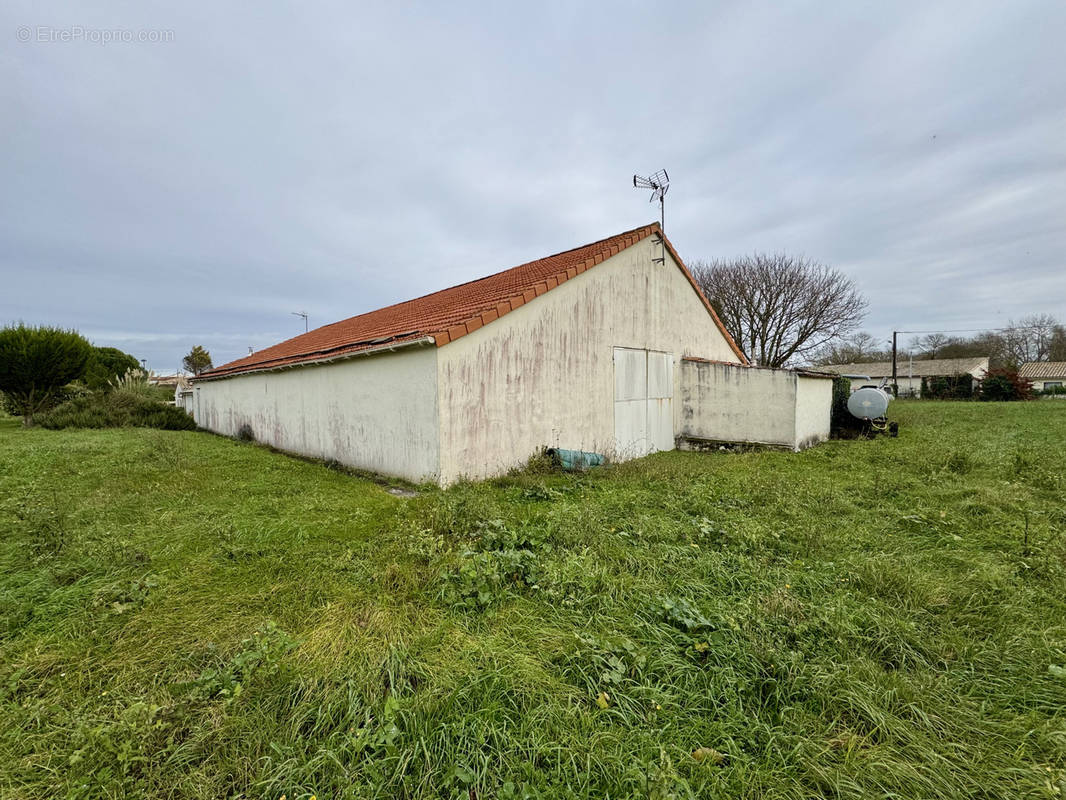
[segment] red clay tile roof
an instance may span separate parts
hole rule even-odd
[[[356,353],[431,338],[437,346],[442,346],[492,321],[653,234],[660,235],[660,224],[654,223],[603,240],[518,266],[493,275],[321,327],[203,373],[196,380],[203,380],[317,361],[330,360]],[[727,332],[672,246],[664,237],[667,247],[741,362],[746,364],[746,359]]]

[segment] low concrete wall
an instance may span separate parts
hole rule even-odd
[[[832,397],[832,379],[809,377],[795,371],[747,367],[721,363],[685,359],[681,363],[681,421],[680,438],[683,446],[692,446],[701,442],[728,442],[770,445],[798,450],[828,438]]]
[[[828,439],[831,425],[831,410],[833,395],[833,380],[806,376],[801,373],[797,375],[796,392],[796,449],[803,449]]]

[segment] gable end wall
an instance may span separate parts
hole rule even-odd
[[[665,249],[651,236],[485,326],[442,347],[438,361],[440,415],[441,482],[450,483],[462,477],[479,479],[522,465],[537,450],[548,445],[610,454],[614,449],[614,378],[613,347],[623,347],[661,351],[674,355],[674,431],[680,430],[680,359],[684,354],[735,363],[738,358],[669,251],[664,264],[653,263]]]

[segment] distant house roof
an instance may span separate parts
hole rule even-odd
[[[171,375],[151,375],[147,378],[147,382],[152,385],[173,386],[187,384],[189,380],[187,376],[176,374]]]
[[[988,368],[989,357],[969,357],[956,359],[939,359],[915,360],[911,362],[909,358],[900,358],[897,362],[897,377],[915,376],[920,377],[948,376],[968,373],[972,374]],[[838,374],[863,375],[873,378],[892,377],[892,362],[869,362],[817,366],[818,370],[834,372]]]
[[[500,272],[493,275],[321,327],[200,374],[195,380],[204,380],[304,363],[330,360],[362,351],[427,340],[440,347],[489,323],[652,235],[662,235],[660,224],[649,225]],[[666,246],[741,362],[746,360],[668,240],[663,236]]]
[[[1066,379],[1066,362],[1048,362],[1028,362],[1022,365],[1019,369],[1019,376],[1026,378],[1062,378]]]

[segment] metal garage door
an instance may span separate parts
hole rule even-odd
[[[674,449],[673,416],[672,412],[673,360],[671,354],[630,348],[614,348],[615,383],[615,434],[616,456],[621,459],[639,457],[658,450]]]

